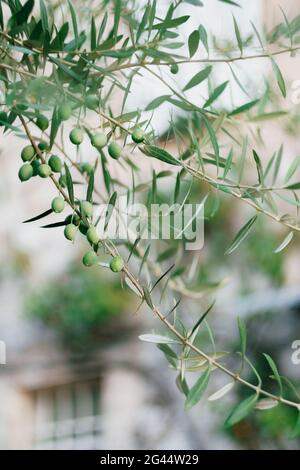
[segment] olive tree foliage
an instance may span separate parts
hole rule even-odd
[[[260,216],[286,227],[286,237],[278,249],[282,250],[299,230],[299,182],[293,180],[299,161],[295,158],[282,184],[277,182],[282,156],[282,146],[264,165],[258,151],[254,147],[261,137],[259,130],[265,123],[289,113],[283,104],[287,94],[284,76],[277,63],[278,56],[283,54],[296,55],[300,37],[299,18],[288,20],[284,14],[281,24],[262,36],[253,23],[253,34],[245,39],[234,16],[232,23],[235,42],[225,50],[210,47],[209,32],[201,25],[190,33],[187,44],[182,43],[179,28],[190,20],[188,15],[181,16],[178,9],[185,3],[200,11],[205,0],[173,0],[162,18],[158,12],[156,0],[150,0],[142,7],[132,1],[102,1],[81,15],[71,1],[52,2],[28,0],[3,0],[0,4],[0,82],[2,95],[0,121],[4,134],[12,133],[27,140],[20,159],[19,179],[34,185],[34,177],[45,178],[56,187],[58,195],[45,211],[26,222],[42,219],[53,213],[60,214],[67,206],[70,215],[44,227],[60,227],[68,241],[82,236],[88,248],[82,260],[85,266],[111,270],[121,276],[123,286],[139,298],[139,305],[146,304],[162,328],[162,334],[144,334],[140,339],[156,343],[177,375],[176,383],[184,397],[187,410],[198,403],[205,391],[212,375],[218,371],[228,377],[226,385],[209,396],[210,402],[222,398],[238,385],[248,390],[248,397],[230,411],[225,425],[234,425],[255,409],[269,409],[279,404],[300,410],[299,394],[289,380],[281,375],[273,359],[265,354],[271,376],[278,384],[278,393],[272,393],[263,387],[263,380],[247,355],[247,334],[244,322],[239,318],[240,350],[237,355],[239,364],[235,370],[230,370],[215,347],[212,332],[207,321],[213,304],[200,314],[194,325],[180,313],[180,299],[204,297],[200,285],[198,293],[190,288],[188,278],[178,262],[182,248],[181,243],[165,245],[139,239],[122,241],[99,238],[95,213],[98,204],[105,202],[114,208],[120,196],[125,194],[130,201],[143,192],[148,205],[157,200],[157,186],[167,178],[174,182],[174,200],[178,199],[182,185],[203,184],[209,197],[222,192],[253,211],[228,248],[229,255],[239,247]],[[242,61],[251,67],[251,60],[261,58],[269,60],[274,76],[260,97],[247,101],[237,108],[224,109],[218,105],[223,93],[235,82],[248,96],[235,65]],[[178,149],[172,153],[165,149],[165,142],[153,130],[150,114],[166,101],[186,115],[185,133],[171,118],[170,131]],[[126,104],[135,76],[142,80],[145,72],[169,91],[149,103],[145,109],[126,112]],[[187,77],[185,85],[180,90],[173,78],[182,64],[197,64],[198,73]],[[201,106],[187,98],[186,91],[208,82],[208,95]],[[211,79],[215,65],[220,63],[228,66],[232,78],[215,86]],[[139,184],[139,175],[144,164],[155,160],[165,163],[163,171],[151,171],[146,182]],[[96,154],[93,163],[84,160],[80,152],[80,145],[84,138],[89,141]],[[203,327],[209,329],[213,353],[202,349],[199,335]],[[116,166],[127,173],[130,185],[113,174]],[[289,214],[280,212],[280,198],[291,208]],[[292,434],[296,438],[300,433],[300,414]],[[66,138],[74,144],[74,152],[66,152]],[[237,1],[223,0],[231,8],[240,8]],[[65,129],[67,119],[74,126],[70,133]],[[255,42],[258,47],[249,52],[249,46]],[[180,203],[189,199],[188,189]],[[248,381],[249,371],[256,381]],[[112,213],[108,210],[106,217],[108,223]],[[110,255],[110,264],[102,260]]]

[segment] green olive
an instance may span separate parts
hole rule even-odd
[[[89,228],[85,223],[81,221],[79,224],[79,229],[80,233],[84,235],[85,237]]]
[[[103,148],[107,143],[107,138],[105,133],[99,132],[93,135],[92,134],[91,141],[92,145],[97,148]]]
[[[40,164],[38,168],[38,175],[43,178],[46,178],[50,176],[52,172],[51,167],[47,164]]]
[[[90,163],[86,162],[85,162],[81,164],[81,170],[82,172],[88,174],[86,175],[90,175],[93,172],[94,168]]]
[[[53,155],[49,158],[48,163],[52,171],[55,172],[59,173],[61,171],[62,167],[62,163],[61,159],[57,156],[55,155]]]
[[[98,108],[99,104],[99,98],[94,94],[88,94],[86,97],[85,104],[86,102],[86,107],[92,110],[94,110]]]
[[[93,213],[93,205],[88,201],[82,201],[81,204],[81,212],[84,216],[89,217],[91,217]]]
[[[72,223],[71,223],[67,225],[66,226],[64,230],[64,234],[65,238],[66,238],[71,241],[74,241],[76,234],[77,230],[76,226]]]
[[[38,169],[41,164],[39,160],[38,159],[34,159],[31,163],[31,165],[33,168],[33,176],[37,176],[38,174]]]
[[[90,250],[91,251],[86,252],[82,259],[83,264],[87,267],[90,267],[94,265],[98,262],[98,257],[96,253],[94,251]]]
[[[36,125],[43,131],[44,131],[48,128],[49,124],[49,121],[47,117],[41,114],[41,115],[38,116],[36,120]]]
[[[64,121],[68,120],[71,117],[72,113],[72,108],[70,104],[66,102],[59,106],[58,111],[58,115],[61,120]]]
[[[35,150],[33,146],[31,145],[29,145],[24,147],[21,153],[21,157],[24,162],[29,161],[33,159],[35,155]]]
[[[174,63],[173,63],[170,68],[171,73],[173,74],[177,74],[179,70],[179,68],[178,64]]]
[[[44,141],[40,141],[42,142],[39,142],[38,147],[42,152],[49,150],[49,148],[50,148],[48,143]]]
[[[116,273],[122,271],[122,270],[124,267],[124,262],[122,258],[123,257],[118,256],[114,256],[116,257],[113,257],[110,263],[110,269],[114,272]]]
[[[92,244],[96,244],[98,243],[100,238],[99,237],[96,228],[93,226],[92,226],[87,230],[86,237],[87,235],[87,240]]]
[[[80,224],[80,217],[75,213],[73,214],[69,214],[65,219],[65,221],[66,225],[71,224],[73,224],[77,226]]]
[[[142,129],[138,128],[136,129],[135,129],[132,135],[132,140],[136,143],[142,143],[144,140],[144,133]]]
[[[71,142],[76,145],[80,145],[82,142],[84,138],[84,132],[79,128],[75,128],[70,132],[69,137]]]
[[[64,199],[60,196],[53,198],[51,205],[52,210],[56,213],[61,213],[64,209],[65,204]]]
[[[122,150],[121,147],[117,142],[114,141],[110,143],[108,147],[108,152],[111,157],[115,159],[119,159],[121,155]]]
[[[20,181],[24,182],[25,181],[29,180],[33,175],[33,168],[31,164],[27,163],[24,163],[20,168],[18,174]]]

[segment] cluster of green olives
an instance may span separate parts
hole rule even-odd
[[[65,224],[64,234],[65,238],[70,241],[74,241],[78,230],[84,235],[92,247],[97,247],[100,239],[95,226],[90,223],[93,215],[93,205],[88,201],[81,201],[80,206],[80,213],[82,217],[88,220],[89,226],[86,225],[81,219],[78,214],[69,215],[65,220],[66,226]],[[89,250],[84,255],[81,262],[87,267],[91,267],[98,263],[99,259],[95,250]],[[120,272],[124,267],[124,261],[119,255],[112,258],[110,265],[110,269],[116,273]],[[51,203],[58,199],[56,197]]]
[[[48,155],[50,148],[46,142],[41,141],[38,145],[39,151],[44,155],[44,159],[41,159],[38,150],[32,145],[28,145],[23,148],[21,155],[23,162],[18,174],[21,181],[26,181],[35,175],[45,179],[55,173],[60,173],[59,184],[62,188],[66,187],[66,177],[62,172],[63,165],[61,159],[56,155]],[[99,236],[95,227],[92,223],[93,211],[93,204],[89,201],[85,200],[80,202],[79,213],[70,214],[65,220],[64,237],[70,241],[74,241],[78,230],[84,235],[91,246],[96,248],[100,240]],[[122,148],[115,140],[108,143],[107,135],[103,132],[96,132],[90,136],[91,144],[99,150],[107,146],[108,153],[113,159],[117,159],[121,158]],[[74,127],[69,134],[69,139],[73,144],[78,146],[83,142],[85,134],[84,130],[80,127]],[[69,102],[64,102],[57,109],[58,118],[62,121],[68,120],[72,114],[72,107]],[[85,253],[82,259],[83,264],[88,267],[94,266],[99,261],[96,250],[92,249]],[[63,197],[59,195],[52,200],[51,204],[51,208],[54,213],[62,213],[65,207],[65,201]],[[117,273],[123,270],[124,266],[124,260],[119,256],[115,256],[111,259],[110,268],[113,272]],[[49,121],[46,116],[39,114],[34,122],[40,130],[45,131],[49,126]],[[99,106],[99,98],[95,95],[88,95],[86,98],[86,105],[89,109],[96,110]],[[142,129],[136,128],[131,135],[133,142],[138,144],[144,142],[144,133]],[[81,165],[81,171],[87,174],[91,174],[94,168],[91,164],[86,162]],[[8,119],[7,115],[4,111],[0,113],[0,125],[5,125]]]
[[[21,157],[24,163],[20,168],[18,175],[21,182],[28,181],[31,177],[39,175],[42,178],[47,178],[53,173],[60,173],[62,169],[62,162],[60,158],[56,155],[51,155],[49,158],[47,163],[41,161],[37,152],[33,145],[28,145],[23,148],[21,153]],[[49,150],[48,144],[45,142],[41,142],[37,145],[41,153]]]
[[[106,134],[103,132],[96,132],[90,136],[91,143],[96,149],[101,150],[106,146],[108,142]],[[84,131],[80,127],[76,127],[71,130],[69,136],[70,140],[73,144],[78,146],[83,142],[84,138]],[[120,158],[122,153],[122,149],[119,143],[115,141],[111,141],[108,145],[107,149],[110,157],[116,160]],[[144,140],[144,133],[141,128],[136,128],[132,134],[132,140],[136,143],[142,143]]]

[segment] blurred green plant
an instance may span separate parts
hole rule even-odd
[[[131,297],[127,291],[122,290],[119,280],[104,278],[100,271],[96,269],[80,269],[75,263],[63,274],[49,282],[39,290],[31,293],[26,300],[25,314],[30,318],[41,322],[57,332],[68,346],[87,349],[99,346],[99,341],[119,335],[120,325],[125,321],[124,313],[132,308]]]

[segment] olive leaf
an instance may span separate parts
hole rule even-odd
[[[286,97],[286,87],[284,79],[280,69],[276,62],[275,62],[273,58],[271,60],[273,70],[278,84],[278,86],[284,98]]]
[[[238,320],[238,326],[240,338],[240,342],[241,348],[242,358],[244,359],[246,354],[247,340],[247,335],[246,326],[243,320],[239,317]]]
[[[229,116],[233,116],[238,114],[243,113],[249,110],[255,106],[259,101],[258,99],[254,100],[253,100],[240,106],[229,113]]]
[[[183,90],[184,91],[186,91],[201,83],[202,82],[207,79],[210,74],[212,70],[212,66],[208,66],[202,70],[195,75],[194,76],[186,85]]]
[[[191,389],[190,389],[186,399],[185,406],[186,410],[191,408],[199,402],[205,391],[209,382],[211,370],[209,366],[205,372],[201,375]]]
[[[229,247],[226,251],[225,254],[230,254],[238,248],[238,247],[242,242],[248,235],[253,225],[256,221],[258,216],[256,215],[251,218],[248,221],[239,231]]]
[[[145,109],[147,111],[153,110],[160,106],[162,104],[166,101],[172,96],[170,95],[163,95],[156,98],[147,105]]]
[[[72,177],[70,172],[69,168],[65,162],[64,164],[65,172],[66,176],[66,180],[69,197],[71,203],[74,207],[75,202],[74,195],[74,190]]]
[[[174,344],[178,343],[178,340],[165,336],[156,334],[142,334],[144,335],[140,335],[139,338],[141,341],[154,343],[159,344]]]
[[[247,417],[250,412],[254,409],[256,404],[258,400],[259,395],[257,393],[250,396],[233,408],[225,422],[225,427],[231,427]]]
[[[294,439],[299,437],[300,435],[300,411],[299,411],[296,423],[292,432],[290,436],[291,439]]]
[[[276,250],[274,250],[274,253],[278,253],[284,250],[289,244],[292,240],[294,236],[294,232],[292,231],[288,233],[280,245],[278,246]]]
[[[188,40],[189,54],[191,59],[195,54],[197,51],[199,45],[200,39],[200,35],[199,30],[194,30],[190,35]]]
[[[93,197],[94,185],[94,172],[93,170],[90,174],[89,179],[87,190],[86,200],[90,202],[92,202]]]
[[[280,392],[281,397],[283,393],[283,388],[281,378],[276,365],[274,361],[268,354],[265,353],[263,354],[267,361],[272,371],[277,382],[279,386]]]
[[[24,223],[28,223],[38,220],[47,216],[51,214],[53,211],[52,209],[48,209],[48,210],[36,216],[31,218],[24,221],[22,222]]]
[[[235,384],[234,382],[229,382],[216,392],[209,396],[208,401],[215,401],[220,399],[224,396],[230,391],[231,391]]]
[[[163,149],[150,145],[143,145],[145,146],[141,147],[141,151],[146,155],[160,160],[166,163],[173,165],[180,165],[180,162],[170,154],[170,153]]]

